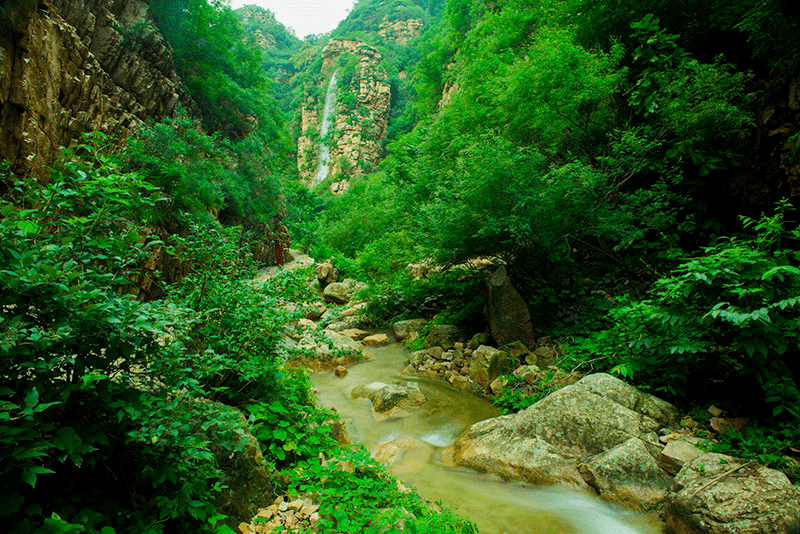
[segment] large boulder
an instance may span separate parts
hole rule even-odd
[[[439,346],[446,350],[448,350],[454,347],[456,343],[460,341],[461,335],[460,329],[454,325],[433,325],[425,341],[425,347],[428,348],[435,346]]]
[[[486,281],[487,295],[486,314],[491,334],[495,340],[497,346],[503,346],[519,340],[528,347],[534,347],[536,341],[527,304],[513,286],[504,266],[500,266]]]
[[[516,414],[483,421],[474,425],[458,439],[453,449],[453,459],[456,464],[494,473],[508,479],[519,479],[535,484],[550,483],[575,488],[593,488],[606,498],[645,508],[651,507],[663,497],[670,476],[654,462],[661,450],[657,430],[678,421],[677,409],[665,402],[642,392],[609,375],[597,374],[588,376],[551,394],[532,406]]]
[[[683,534],[795,534],[800,531],[800,487],[793,486],[783,473],[758,464],[715,453],[706,453],[686,463],[676,477],[673,490],[666,496],[665,517],[668,531]]]
[[[403,341],[409,338],[414,333],[420,332],[427,322],[425,319],[410,319],[396,322],[391,325],[392,331],[397,341]]]
[[[406,409],[416,407],[425,403],[427,399],[416,382],[407,382],[400,384],[387,384],[379,382],[374,382],[369,384],[356,387],[351,392],[352,398],[366,398],[371,401],[373,409],[377,412],[386,412],[397,407]]]

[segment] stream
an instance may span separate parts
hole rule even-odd
[[[391,472],[406,485],[415,487],[420,496],[430,501],[439,502],[476,523],[481,534],[547,534],[564,533],[587,534],[655,534],[656,530],[635,513],[615,508],[592,496],[551,487],[536,487],[521,483],[506,483],[496,476],[479,473],[465,468],[447,466],[443,454],[464,430],[474,423],[501,414],[494,405],[469,393],[452,387],[439,376],[402,376],[399,372],[405,365],[408,353],[401,343],[394,343],[378,347],[365,347],[364,352],[369,360],[352,365],[344,378],[335,377],[332,371],[319,372],[311,376],[322,406],[335,409],[347,423],[348,435],[353,442],[362,443],[373,455],[385,443],[403,438],[408,447],[390,447],[396,456]],[[397,383],[405,380],[415,380],[428,399],[427,403],[402,417],[383,418],[373,412],[369,399],[352,399],[350,392],[354,387],[372,382]]]

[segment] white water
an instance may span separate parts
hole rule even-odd
[[[373,454],[381,444],[403,437],[410,437],[425,441],[424,445],[407,450],[391,468],[396,477],[405,483],[414,486],[422,497],[431,501],[440,501],[476,523],[481,534],[652,534],[657,531],[636,514],[612,507],[593,496],[551,487],[536,487],[521,483],[505,483],[497,476],[483,474],[464,468],[447,466],[442,454],[466,428],[478,421],[498,415],[498,409],[484,400],[452,387],[438,377],[403,377],[397,372],[403,368],[407,353],[402,345],[396,343],[388,346],[364,349],[372,358],[368,361],[351,366],[346,377],[337,379],[332,372],[319,372],[312,377],[321,405],[335,408],[346,422],[350,439],[365,445]],[[353,399],[349,392],[356,386],[376,381],[389,383],[416,380],[429,401],[406,417],[374,418],[368,399]]]
[[[324,106],[321,126],[319,148],[319,161],[317,174],[309,187],[313,188],[323,182],[328,176],[330,164],[330,140],[326,139],[333,125],[337,95],[337,72],[334,72],[328,84]]]

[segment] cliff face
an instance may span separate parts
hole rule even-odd
[[[385,38],[393,40],[396,44],[405,45],[411,40],[419,36],[424,26],[423,19],[411,19],[405,20],[389,21],[388,17],[384,17],[384,20],[379,24],[378,34]]]
[[[331,75],[338,70],[340,80],[333,134],[330,139],[330,176],[332,180],[331,190],[335,193],[345,192],[350,178],[363,174],[378,163],[383,157],[381,142],[386,135],[391,99],[391,91],[385,69],[381,66],[382,56],[378,50],[359,41],[349,40],[331,40],[322,51],[322,72],[324,76],[318,85],[307,87],[302,112],[301,134],[298,140],[298,169],[303,179],[310,183],[316,175],[319,155],[319,132],[326,86]]]
[[[191,111],[193,104],[176,74],[170,49],[153,23],[147,4],[141,0],[2,0],[0,12],[5,16],[0,21],[0,160],[7,159],[15,173],[46,177],[60,147],[73,145],[83,132],[100,131],[121,140],[127,137],[145,120],[151,118],[157,120],[173,116],[179,103]]]

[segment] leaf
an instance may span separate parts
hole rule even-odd
[[[35,386],[28,392],[25,398],[25,407],[29,410],[35,407],[38,403],[39,399],[39,395],[37,390]]]

